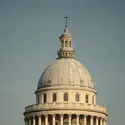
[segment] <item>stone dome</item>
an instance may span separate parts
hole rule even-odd
[[[65,32],[59,37],[62,38],[68,37],[72,38],[72,37],[71,33],[67,32]]]
[[[60,39],[63,38],[67,38],[65,37],[72,38],[72,34],[70,33],[68,29],[68,25],[66,23],[65,27],[64,32],[60,37]]]
[[[94,88],[94,86],[92,78],[89,73],[88,71],[80,62],[73,58],[60,58],[58,59],[53,63],[48,66],[44,71],[41,76],[39,80],[37,88],[39,89],[40,88],[45,87],[62,86],[80,86]]]

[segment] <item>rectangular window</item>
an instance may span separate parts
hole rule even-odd
[[[44,100],[43,100],[45,104],[46,102],[46,94],[44,94],[43,98],[44,96]]]
[[[53,102],[56,102],[56,93],[54,93],[53,96]]]
[[[86,96],[86,103],[90,102],[89,101],[89,98],[87,94]]]

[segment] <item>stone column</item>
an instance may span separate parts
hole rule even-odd
[[[64,46],[62,47],[65,47],[65,41],[63,39],[63,44]]]
[[[108,120],[104,119],[104,125],[107,125],[107,121]]]
[[[61,122],[61,125],[63,125],[63,114],[61,114],[60,117],[61,121],[60,119]]]
[[[25,117],[25,125],[28,125],[28,121]]]
[[[39,115],[38,118],[38,125],[41,125],[41,115]]]
[[[90,125],[93,125],[93,116],[90,116]]]
[[[96,125],[98,125],[98,117],[96,117]]]
[[[43,93],[41,96],[41,103],[43,103]]]
[[[77,125],[79,125],[79,115],[77,115]]]
[[[55,125],[55,114],[53,114],[52,117],[53,120],[51,121],[53,122],[52,125]]]
[[[87,115],[84,115],[84,125],[88,125],[86,124],[87,122]]]
[[[35,125],[36,124],[35,117],[34,115],[33,117],[33,125]]]
[[[26,125],[26,119],[24,118],[25,125]]]
[[[31,118],[29,118],[29,125],[31,125]]]
[[[105,125],[105,119],[103,117],[102,124],[103,125]]]
[[[102,118],[100,118],[100,125],[102,125]]]
[[[70,114],[68,115],[69,119],[69,125],[71,125],[71,116],[73,115]]]
[[[45,115],[45,125],[48,125],[48,115]]]

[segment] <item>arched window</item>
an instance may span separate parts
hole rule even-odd
[[[56,97],[57,99],[55,92],[53,95],[53,102],[56,102]]]
[[[68,47],[68,41],[66,39],[65,43],[65,47]]]
[[[64,95],[64,101],[68,101],[68,94],[66,92]]]
[[[78,92],[75,96],[75,101],[78,102],[79,102],[79,96]]]
[[[94,104],[94,94],[92,97],[92,104]]]
[[[61,46],[63,49],[64,45],[64,41],[61,41]]]
[[[89,99],[88,95],[86,95],[85,98],[85,102],[88,103]]]
[[[46,98],[46,94],[44,94],[43,97],[43,101],[45,104],[47,99]]]

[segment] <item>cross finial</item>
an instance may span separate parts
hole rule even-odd
[[[67,19],[71,17],[69,17],[68,18],[67,13],[65,17],[64,17],[66,20],[66,25],[67,23]]]

